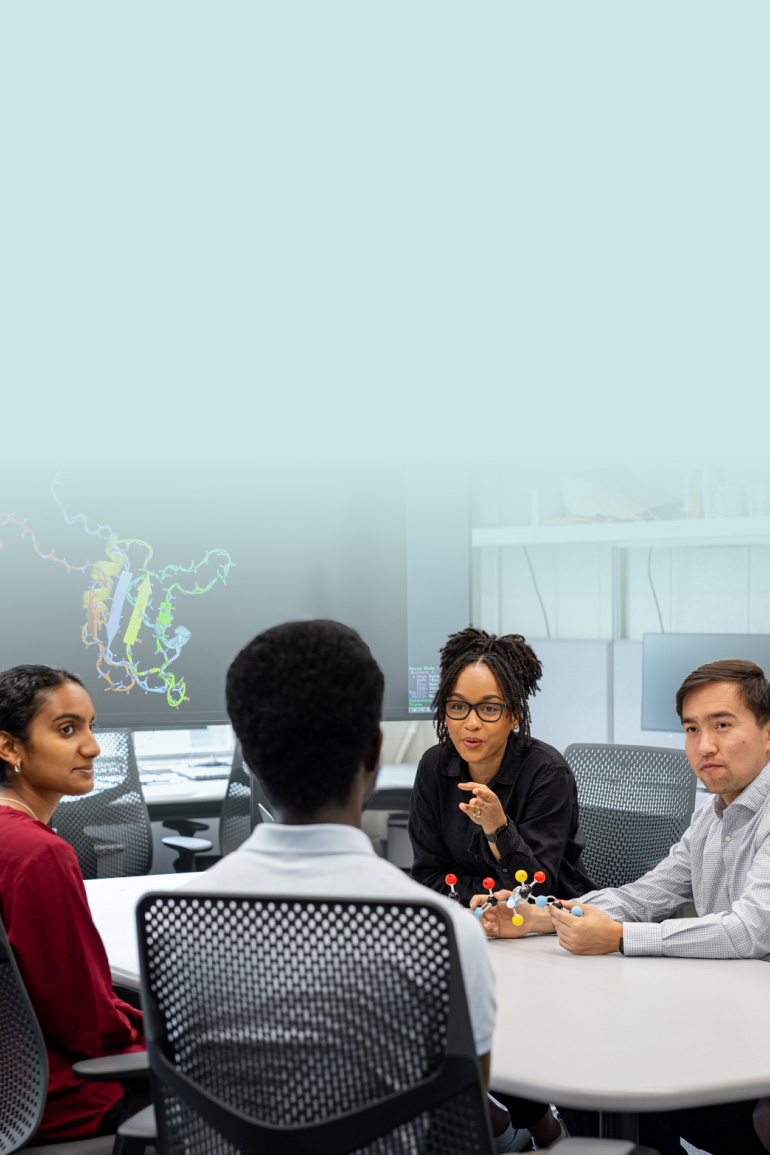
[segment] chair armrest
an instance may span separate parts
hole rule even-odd
[[[191,853],[204,853],[213,849],[213,843],[208,840],[190,837],[178,836],[166,837],[162,839],[163,844],[173,849]]]
[[[154,1106],[151,1104],[122,1122],[119,1126],[117,1132],[122,1138],[137,1139],[143,1139],[150,1142],[157,1138],[157,1129]]]
[[[182,817],[162,821],[162,827],[176,831],[179,835],[186,836],[192,836],[198,831],[208,829],[208,823]]]
[[[127,1082],[139,1079],[146,1080],[150,1071],[147,1051],[132,1052],[79,1061],[73,1065],[73,1071],[81,1077],[91,1081]]]
[[[659,1155],[656,1150],[643,1146],[639,1146],[632,1141],[611,1139],[569,1137],[557,1141],[550,1149],[563,1155]]]

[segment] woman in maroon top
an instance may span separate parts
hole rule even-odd
[[[93,734],[94,710],[90,697],[77,676],[47,667],[26,665],[0,672],[0,913],[46,1042],[49,1067],[49,1083],[46,1109],[34,1142],[46,1142],[91,1136],[110,1129],[122,1094],[119,1084],[86,1082],[75,1075],[71,1065],[81,1059],[144,1049],[141,1013],[113,994],[107,955],[92,919],[75,851],[47,825],[62,795],[85,795],[93,789],[93,763],[100,750]]]

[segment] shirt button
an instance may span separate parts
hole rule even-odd
[[[726,835],[725,837],[725,841],[728,842],[731,840],[731,836],[730,835]]]
[[[506,868],[502,868],[502,874],[507,874],[509,873],[507,869]]]

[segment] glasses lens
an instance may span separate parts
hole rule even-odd
[[[446,702],[446,713],[448,717],[457,720],[461,720],[467,717],[471,708],[468,703],[453,700]]]
[[[492,722],[499,720],[502,715],[505,706],[501,703],[488,702],[480,704],[476,707],[478,715],[482,720]]]

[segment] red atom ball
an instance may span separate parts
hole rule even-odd
[[[541,883],[545,882],[546,878],[546,874],[542,871],[535,872],[533,877],[535,882]]]
[[[483,879],[483,884],[484,888],[492,890],[495,886],[495,880],[492,878],[486,877],[488,878]]]
[[[457,875],[450,873],[445,876],[445,881],[447,885],[454,886],[457,882]]]

